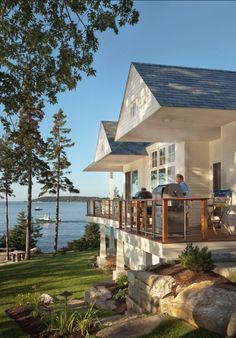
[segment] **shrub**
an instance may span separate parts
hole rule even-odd
[[[214,267],[214,266],[211,254],[211,253],[206,246],[201,249],[200,250],[198,246],[193,246],[193,244],[192,243],[187,245],[185,249],[181,254],[179,257],[180,261],[180,264],[184,267],[192,271],[198,272],[202,272],[211,271]]]
[[[83,236],[79,239],[74,241],[67,244],[67,249],[70,250],[78,251],[82,251],[90,249],[94,249],[99,248],[100,244],[100,232],[99,225],[95,223],[88,223],[85,227],[85,232]]]
[[[116,283],[118,284],[119,288],[127,288],[128,284],[128,277],[127,275],[123,275],[121,276],[116,279]]]
[[[25,250],[25,244],[26,230],[27,218],[24,210],[22,210],[18,215],[17,219],[17,223],[14,228],[9,231],[9,246],[17,250]],[[31,233],[31,237],[30,248],[33,248],[37,246],[37,242],[40,237],[42,237],[42,228],[39,224],[32,222]],[[5,235],[0,238],[0,246],[6,247],[6,239]]]
[[[16,304],[19,305],[36,306],[40,301],[40,293],[38,292],[27,292],[29,293],[22,294],[18,294],[16,298]]]
[[[125,299],[125,298],[128,293],[128,288],[126,287],[127,288],[118,289],[120,290],[116,293],[114,298],[117,300],[120,300]]]

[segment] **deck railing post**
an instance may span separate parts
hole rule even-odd
[[[119,200],[118,205],[118,215],[119,227],[121,230],[122,226],[122,200]]]
[[[111,217],[111,209],[110,211],[111,205],[111,201],[109,198],[108,203],[108,219],[112,218]]]
[[[140,230],[140,206],[139,201],[136,201],[136,233],[138,234]]]
[[[167,199],[163,199],[162,202],[162,242],[164,243],[168,242],[168,201]]]
[[[95,216],[95,202],[97,201],[93,200],[93,216]]]
[[[205,199],[206,200],[201,200],[201,225],[202,239],[204,240],[208,240],[208,230],[207,213],[207,200]]]

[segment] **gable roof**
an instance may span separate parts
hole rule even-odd
[[[227,109],[232,110],[236,109],[236,72],[232,71],[219,70],[196,68],[172,66],[140,63],[132,62],[134,66],[161,106],[166,107],[185,107],[198,108],[221,109]]]
[[[101,122],[103,126],[111,149],[111,154],[122,155],[147,155],[146,147],[150,145],[150,143],[144,142],[121,142],[115,141],[115,138],[118,122],[110,121],[101,121]]]

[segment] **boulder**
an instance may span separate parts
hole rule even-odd
[[[228,324],[227,331],[227,336],[230,337],[236,337],[236,312],[234,312],[231,316]]]
[[[113,310],[116,309],[116,302],[114,298],[113,300],[113,292],[112,292],[116,286],[116,283],[112,283],[106,284],[106,281],[103,286],[102,283],[101,283],[85,291],[84,296],[84,301],[89,304],[94,304],[97,308],[102,309],[109,309]]]
[[[210,281],[203,281],[205,282],[195,283],[186,288],[175,297],[169,297],[160,301],[160,307],[161,311],[170,315],[184,320],[197,327],[203,328],[216,333],[226,335],[227,330],[232,333],[235,328],[234,319],[235,319],[234,315],[236,307],[236,285],[216,284]]]
[[[58,299],[55,297],[51,295],[44,293],[40,295],[40,302],[45,304],[46,305],[52,304],[56,302]]]
[[[32,254],[37,254],[41,253],[41,250],[37,247],[33,247],[35,248],[31,248],[30,251]]]

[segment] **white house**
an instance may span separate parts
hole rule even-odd
[[[88,218],[101,224],[117,228],[117,271],[123,270],[124,265],[137,269],[162,259],[175,259],[188,241],[197,242],[199,246],[207,245],[215,255],[219,254],[236,253],[236,111],[236,72],[229,71],[170,66],[136,63],[132,63],[130,69],[118,122],[102,122],[100,130],[94,162],[84,170],[89,171],[105,171],[110,172],[119,171],[124,173],[124,189],[123,194],[125,202],[112,201],[112,192],[108,202],[96,201],[88,210]],[[145,223],[144,216],[139,215],[137,202],[130,200],[135,193],[143,187],[150,191],[159,184],[172,183],[177,172],[183,174],[190,187],[191,195],[200,200],[192,200],[189,210],[188,232],[184,239],[172,239],[168,237],[168,229],[163,238],[156,237],[153,220],[141,226],[139,223]],[[226,220],[231,233],[220,232],[216,234],[207,228],[206,199],[210,193],[219,189],[232,189],[232,208]],[[101,256],[106,256],[106,249],[103,243]],[[104,243],[105,233],[103,229],[100,242]],[[140,231],[143,226],[146,231]]]

